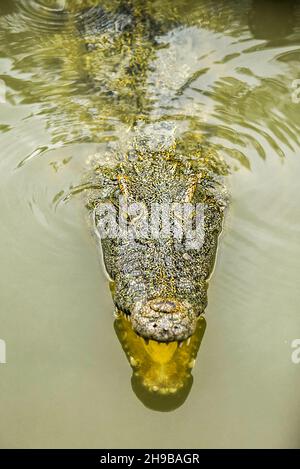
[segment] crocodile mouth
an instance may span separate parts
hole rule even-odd
[[[183,403],[187,396],[191,388],[193,380],[191,372],[194,366],[197,355],[206,327],[206,322],[203,316],[199,317],[196,323],[196,329],[193,335],[183,341],[176,341],[164,343],[142,337],[136,333],[133,329],[129,316],[124,313],[120,313],[114,323],[115,331],[133,371],[132,378],[132,386],[134,391],[137,395],[147,407],[156,408],[156,410],[170,410],[177,407]]]
[[[144,302],[137,302],[131,312],[118,309],[118,313],[123,315],[126,319],[130,321],[133,329],[137,334],[145,339],[168,343],[169,342],[177,342],[181,343],[193,335],[196,329],[197,320],[199,316],[195,312],[191,304],[186,301],[181,301],[165,298],[157,298]]]

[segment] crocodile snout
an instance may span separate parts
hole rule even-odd
[[[181,341],[186,339],[192,335],[195,331],[196,327],[197,316],[192,307],[188,302],[162,298],[155,298],[143,304],[137,303],[131,315],[132,326],[136,333],[146,338],[162,342]]]

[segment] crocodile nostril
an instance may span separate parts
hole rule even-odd
[[[169,342],[179,340],[184,340],[195,332],[196,324],[196,314],[193,308],[188,302],[170,298],[157,297],[148,300],[144,303],[137,303],[135,308],[132,312],[131,317],[131,321],[133,330],[143,337],[160,342]]]
[[[175,312],[175,311],[177,307],[176,303],[172,301],[156,301],[151,304],[151,309],[156,312],[170,313]]]

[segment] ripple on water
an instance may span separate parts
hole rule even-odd
[[[6,370],[11,376],[3,382],[3,420],[9,424],[3,436],[8,446],[15,446],[17,438],[22,446],[67,446],[98,445],[99,439],[126,447],[133,438],[141,447],[150,440],[159,445],[162,440],[179,447],[200,443],[205,447],[216,447],[216,442],[228,447],[260,447],[264,441],[271,447],[297,447],[299,370],[291,362],[291,341],[299,334],[299,195],[300,105],[292,102],[292,82],[299,77],[300,29],[300,2],[295,0],[274,1],[270,0],[157,0],[141,3],[157,11],[157,18],[165,27],[162,32],[157,28],[157,49],[145,70],[145,79],[125,73],[134,54],[147,55],[150,45],[143,37],[119,51],[102,43],[94,54],[87,49],[61,7],[64,2],[45,0],[0,0],[0,81],[5,87],[0,104],[0,237],[3,256],[2,322],[16,364]],[[171,121],[176,123],[178,134],[202,142],[205,138],[225,157],[233,171],[227,181],[232,198],[218,252],[216,270],[209,285],[208,332],[195,373],[194,390],[186,407],[170,416],[175,424],[169,425],[169,419],[161,419],[161,432],[152,433],[158,416],[143,410],[128,394],[128,369],[120,363],[109,329],[112,319],[103,312],[111,311],[109,292],[97,279],[97,266],[93,269],[94,249],[88,254],[89,231],[84,220],[82,204],[76,196],[62,202],[72,187],[80,184],[88,155],[104,152],[107,142],[122,143],[132,136],[132,126],[141,118],[147,121]],[[98,0],[65,0],[74,11],[79,4],[96,4]],[[101,5],[114,6],[117,0],[102,0]],[[140,432],[138,423],[144,424],[145,416],[149,424]],[[118,363],[117,373],[110,372],[115,359]],[[112,360],[99,360],[105,353]],[[76,425],[71,415],[76,408]],[[136,418],[127,420],[128,412]],[[136,88],[130,89],[133,77]]]
[[[239,8],[234,1],[216,3],[207,0],[193,4],[181,14],[182,2],[175,3],[181,16],[168,30],[157,34],[158,47],[148,66],[146,86],[136,90],[138,104],[117,91],[113,77],[125,72],[124,65],[134,54],[134,50],[107,48],[104,42],[98,46],[97,87],[88,67],[89,60],[97,58],[85,48],[63,7],[69,3],[64,1],[20,0],[11,13],[1,17],[0,48],[0,63],[5,71],[0,78],[5,83],[7,101],[0,112],[0,133],[6,148],[0,162],[3,172],[2,180],[18,188],[15,193],[20,204],[26,202],[37,222],[51,230],[61,209],[61,204],[57,205],[71,187],[79,183],[87,154],[94,144],[128,139],[132,125],[142,115],[150,121],[161,120],[176,121],[178,135],[206,138],[226,159],[234,170],[243,169],[257,173],[257,158],[263,161],[275,158],[283,159],[299,150],[299,108],[291,99],[291,82],[297,78],[299,59],[299,28],[295,18],[299,17],[300,8],[290,2],[280,3],[280,28],[277,32],[271,25],[263,31],[259,11],[277,18],[270,8],[270,2],[241,2]],[[264,226],[264,221],[248,210],[240,214],[242,225]],[[148,105],[139,113],[139,105],[144,106],[139,94],[144,94]],[[59,171],[54,171],[49,162],[55,156]],[[95,9],[88,22],[100,20]],[[10,194],[6,201],[11,211],[14,196]],[[139,38],[142,51],[148,43]],[[76,144],[81,144],[85,150],[81,154]],[[170,20],[175,13],[174,9],[168,13]],[[72,2],[73,11],[80,2]],[[62,223],[67,223],[66,211]],[[164,19],[161,10],[158,18]]]
[[[20,33],[26,31],[34,31],[37,33],[44,33],[53,32],[60,29],[65,24],[67,17],[64,7],[66,3],[65,0],[56,0],[52,1],[42,0],[19,0],[15,5],[11,14],[6,16],[1,20],[2,24],[6,24],[10,29],[12,33]]]

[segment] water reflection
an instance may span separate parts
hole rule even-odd
[[[80,142],[127,142],[131,139],[138,121],[173,120],[176,124],[177,136],[183,137],[187,131],[194,139],[200,136],[229,160],[233,169],[241,167],[251,168],[250,152],[264,159],[270,151],[284,159],[286,145],[293,149],[298,145],[299,122],[290,99],[292,81],[297,77],[298,69],[297,46],[300,35],[297,20],[300,14],[299,1],[280,2],[273,0],[237,2],[233,0],[216,2],[208,0],[164,2],[164,8],[154,2],[132,1],[133,9],[123,2],[101,2],[101,11],[97,8],[88,13],[88,19],[82,14],[83,9],[98,3],[93,1],[66,2],[66,11],[59,9],[55,1],[25,1],[21,0],[15,4],[17,11],[2,18],[0,36],[1,41],[0,54],[12,60],[11,71],[3,77],[8,89],[8,101],[36,104],[35,114],[43,118],[52,135],[52,144],[36,149],[23,161],[30,161],[40,157],[50,149]],[[116,35],[111,16],[120,13],[126,20]],[[4,121],[2,128],[8,129]]]
[[[193,382],[192,370],[195,364],[197,354],[203,338],[206,327],[206,322],[203,316],[199,318],[197,328],[195,333],[188,342],[186,341],[180,345],[176,342],[167,343],[160,343],[150,340],[146,343],[144,339],[137,335],[133,330],[130,322],[121,315],[115,321],[114,326],[117,336],[133,371],[131,381],[133,390],[139,399],[143,402],[145,406],[158,411],[170,411],[181,406],[189,395]]]
[[[225,156],[233,170],[242,168],[251,169],[255,158],[266,159],[271,153],[284,160],[286,152],[299,150],[299,106],[291,102],[291,82],[299,77],[300,12],[299,1],[254,0],[250,1],[175,0],[154,2],[134,1],[134,5],[142,5],[145,16],[138,30],[128,28],[123,42],[108,29],[102,28],[103,35],[97,35],[97,49],[91,47],[91,38],[80,37],[79,14],[97,1],[66,1],[66,8],[71,14],[57,7],[58,1],[19,0],[12,2],[1,2],[0,59],[5,71],[0,76],[7,86],[7,109],[18,107],[26,111],[17,131],[9,120],[9,112],[1,114],[0,132],[10,139],[10,153],[20,156],[18,169],[24,172],[24,164],[40,161],[48,150],[82,142],[107,143],[108,155],[111,143],[131,141],[137,122],[175,121],[177,135],[188,146],[204,140]],[[196,357],[205,329],[205,322],[199,322],[199,328],[189,347],[180,349],[174,344],[164,351],[164,345],[144,344],[130,329],[130,325],[121,319],[115,322],[116,332],[133,369],[132,384],[133,390],[146,406],[160,410],[170,410],[181,405],[189,393],[193,380],[189,363]],[[34,188],[32,184],[14,186],[18,197],[30,204],[33,215],[48,227],[48,237],[55,224],[49,213],[61,195],[70,192],[66,182],[58,182],[57,198],[48,200],[40,191],[33,197]],[[43,123],[51,141],[45,144],[39,133],[27,131],[35,118]],[[29,155],[22,154],[19,143],[23,125],[33,147]],[[102,1],[102,5],[109,11],[116,11],[123,1]],[[61,167],[59,173],[69,171],[62,158],[54,168]],[[265,184],[265,204],[269,198],[269,186]],[[56,232],[61,234],[66,226],[60,225]],[[43,222],[45,213],[49,215],[50,223]],[[43,187],[42,176],[36,183]],[[99,27],[99,18],[97,14],[94,19]],[[92,15],[88,24],[94,24]],[[83,164],[78,166],[83,173]],[[167,389],[176,391],[163,393]]]
[[[294,0],[277,1],[275,0],[253,0],[251,10],[249,17],[249,27],[254,37],[260,39],[268,40],[275,43],[290,36],[294,32],[294,28],[298,25],[297,21],[297,17],[299,2]],[[274,29],[277,32],[275,40],[274,36]]]

